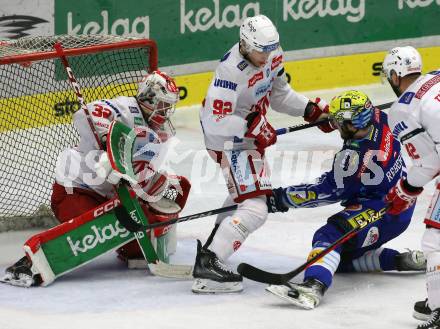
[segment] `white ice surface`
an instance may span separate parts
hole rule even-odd
[[[25,289],[0,284],[0,329],[86,329],[189,328],[193,329],[228,328],[236,329],[291,328],[413,328],[419,323],[411,317],[413,303],[426,297],[424,274],[405,273],[337,274],[321,305],[313,311],[299,310],[265,292],[264,285],[247,280],[244,281],[245,290],[242,294],[222,295],[196,295],[191,293],[191,281],[179,281],[154,277],[142,270],[126,270],[112,253],[61,278],[48,287]],[[303,263],[309,251],[313,232],[325,223],[327,217],[341,208],[336,205],[314,209],[292,210],[285,214],[272,214],[265,225],[251,236],[228,263],[232,266],[247,262],[271,271],[287,272]],[[273,159],[272,172],[274,186],[308,181],[330,166],[330,161],[319,162],[319,151],[332,153],[342,145],[337,133],[323,134],[314,128],[280,137],[276,147],[269,152],[269,157]],[[176,152],[170,156],[174,161],[171,166],[176,172],[189,176],[194,186],[183,215],[220,207],[226,195],[225,187],[217,170],[215,177],[209,169],[212,164],[204,154],[201,132],[196,124],[189,128],[179,128]],[[177,254],[172,258],[173,263],[192,264],[195,254],[195,239],[205,240],[211,230],[214,218],[210,217],[180,224],[178,230],[179,244]],[[431,183],[420,198],[411,225],[404,234],[386,245],[401,250],[405,248],[419,249],[424,226],[422,222],[433,188]],[[23,255],[21,248],[24,241],[37,231],[0,233],[0,272]],[[376,104],[394,99],[390,93],[364,87]],[[275,127],[296,124],[295,120],[274,116]],[[329,99],[335,91],[328,91],[325,98]]]

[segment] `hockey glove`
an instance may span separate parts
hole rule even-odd
[[[309,101],[306,107],[304,114],[304,120],[310,123],[320,120],[328,118],[329,106],[325,100],[318,98],[316,98],[314,102]],[[317,127],[325,133],[327,133],[332,131],[336,129],[329,123],[322,124]]]
[[[248,138],[253,138],[255,144],[259,150],[263,150],[267,147],[272,145],[276,143],[277,137],[276,132],[267,120],[265,116],[258,112],[252,112],[246,117],[248,130],[244,136]]]
[[[179,176],[169,175],[169,184],[167,188],[163,193],[163,196],[159,201],[150,203],[150,207],[151,207],[158,212],[166,214],[172,214],[180,212],[184,208],[191,188],[191,184],[187,178],[183,176]]]
[[[388,193],[385,197],[385,202],[387,202],[389,206],[387,212],[391,215],[397,215],[401,213],[409,208],[415,203],[418,196],[423,191],[423,187],[414,187],[409,184],[406,180],[402,178],[398,182]]]
[[[267,202],[268,212],[270,213],[283,212],[287,212],[289,209],[289,207],[285,205],[284,200],[283,202],[284,198],[285,190],[282,188],[272,189],[272,194],[265,196],[267,197],[266,204]]]

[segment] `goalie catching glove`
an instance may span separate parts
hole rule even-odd
[[[183,176],[169,175],[167,177],[169,183],[167,187],[163,192],[162,198],[161,198],[156,202],[150,202],[149,206],[159,213],[168,214],[174,214],[179,212],[183,209],[185,205],[191,188],[191,184],[187,178]]]

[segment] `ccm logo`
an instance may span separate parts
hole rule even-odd
[[[116,207],[121,203],[119,199],[114,199],[116,200],[112,200],[105,204],[95,209],[93,214],[95,218],[96,217],[101,216],[101,215],[110,211]]]

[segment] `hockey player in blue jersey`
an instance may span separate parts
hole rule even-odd
[[[405,173],[405,165],[401,155],[399,142],[394,138],[387,124],[387,114],[375,108],[364,93],[357,91],[347,91],[337,96],[331,101],[329,111],[331,123],[339,132],[344,141],[343,148],[335,156],[331,171],[325,173],[313,184],[298,185],[274,189],[272,196],[268,197],[269,212],[284,212],[291,208],[311,208],[339,202],[345,209],[329,217],[327,223],[315,232],[309,257],[312,257],[326,248],[351,229],[350,219],[360,216],[365,219],[386,208],[384,197]],[[302,308],[312,309],[318,305],[325,292],[330,286],[335,272],[407,271],[424,271],[426,266],[422,251],[399,252],[395,250],[381,247],[384,243],[398,236],[408,228],[415,205],[414,204],[399,215],[391,215],[385,212],[381,219],[368,225],[353,238],[329,253],[305,271],[304,282],[278,286],[268,286],[268,291]]]

